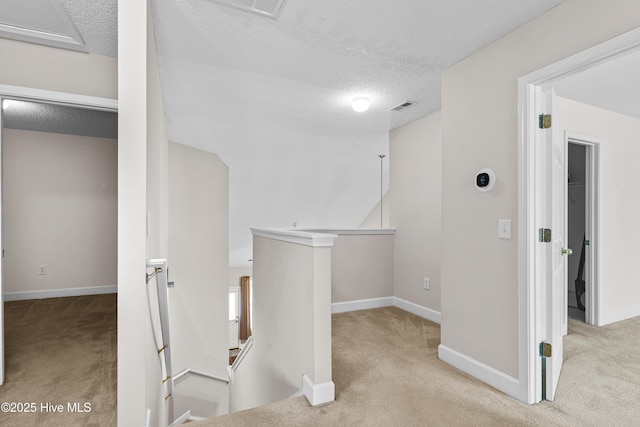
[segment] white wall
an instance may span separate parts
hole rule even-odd
[[[59,296],[83,292],[74,288],[103,288],[90,290],[96,292],[112,292],[116,284],[117,266],[117,140],[61,134],[5,129],[3,133],[3,205],[4,291],[7,298],[43,297],[43,291],[65,290]],[[47,265],[47,275],[39,275],[37,265]]]
[[[253,271],[252,267],[234,267],[229,269],[229,281],[228,283],[229,287],[233,287],[240,286],[240,278],[244,276],[253,276]]]
[[[147,58],[146,81],[147,86],[146,111],[147,116],[146,125],[147,138],[146,151],[147,168],[146,173],[146,208],[148,220],[146,246],[146,259],[168,259],[168,145],[164,107],[155,47],[151,17],[149,12],[147,16]],[[146,357],[145,371],[146,387],[146,408],[151,409],[150,425],[166,425],[174,420],[168,420],[168,412],[165,408],[166,389],[162,385],[163,375],[150,321],[146,325],[146,343],[145,347]],[[149,307],[157,307],[157,294],[150,291],[148,304],[145,295],[144,310],[148,311]],[[157,338],[160,343],[160,331],[156,330]],[[147,286],[153,286],[154,280]]]
[[[391,224],[396,230],[394,249],[394,258],[393,295],[403,299],[438,312],[440,311],[441,279],[440,275],[441,247],[441,204],[442,148],[441,115],[439,111],[392,131],[390,135],[390,206]],[[423,290],[424,278],[430,278],[430,290]]]
[[[518,91],[517,78],[521,76],[600,43],[640,25],[640,3],[635,0],[615,0],[604,2],[593,0],[568,0],[550,11],[442,72],[442,262],[441,281],[442,345],[473,361],[481,369],[491,368],[518,381],[519,377],[518,252],[518,235],[514,232],[511,240],[497,239],[498,219],[512,219],[512,232],[518,229],[518,133],[517,129]],[[473,179],[476,172],[485,167],[493,168],[497,176],[497,184],[491,192],[481,193],[474,188]]]
[[[77,94],[116,99],[118,91],[117,68],[117,58],[83,53],[0,38],[0,50],[3,60],[0,69],[0,84],[28,87]]]
[[[604,140],[600,146],[599,233],[599,314],[598,324],[602,325],[640,315],[640,289],[638,285],[636,264],[640,258],[640,229],[634,226],[640,216],[640,170],[637,166],[637,160],[640,156],[640,147],[638,140],[640,133],[640,119],[616,113],[562,98],[558,98],[560,121],[566,130],[599,137]],[[579,250],[574,250],[574,256],[579,257]]]
[[[158,369],[157,355],[153,356],[153,341],[151,335],[145,281],[147,254],[146,242],[147,168],[148,120],[147,63],[148,7],[147,2],[118,0],[118,100],[119,104],[118,165],[118,396],[118,426],[145,426],[147,407],[152,411],[151,425],[160,425],[159,409],[162,402],[157,395],[162,379]]]
[[[370,228],[389,228],[390,220],[390,194],[388,190],[383,196],[382,205],[382,210],[380,204],[380,200],[376,205],[362,222],[359,226],[359,228],[369,229]],[[381,224],[381,214],[382,216],[382,227]]]
[[[376,230],[372,230],[372,234],[354,234],[337,230],[328,232],[338,234],[339,238],[335,240],[332,250],[331,279],[331,302],[335,303],[393,296],[394,234],[374,234]]]
[[[189,368],[223,377],[227,377],[229,331],[228,322],[228,168],[216,155],[171,142],[168,155],[169,175],[169,279],[176,283],[169,295],[173,367],[174,373]],[[226,384],[193,378],[188,378],[179,383],[174,390],[177,416],[190,409],[193,415],[207,417],[224,414],[228,412],[228,390]]]
[[[330,292],[331,270],[331,247],[315,247],[305,244],[297,244],[254,235],[253,252],[254,268],[253,347],[236,372],[230,388],[230,410],[234,412],[287,398],[302,388],[302,378],[305,373],[316,385],[331,384],[331,297]]]

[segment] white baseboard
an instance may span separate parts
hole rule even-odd
[[[613,323],[621,321],[630,319],[635,317],[640,316],[640,306],[637,306],[618,311],[612,312],[604,312],[604,310],[600,309],[599,315],[599,321],[598,326],[604,326]]]
[[[436,323],[441,324],[441,312],[430,309],[397,297],[393,297],[393,304],[394,306],[419,316]]]
[[[377,298],[358,300],[342,302],[332,303],[332,314],[339,313],[362,310],[376,308],[392,306],[394,297],[380,297],[382,298]]]
[[[440,324],[441,322],[441,313],[439,312],[394,296],[387,297],[357,300],[344,302],[332,303],[332,314],[354,311],[385,307],[394,306],[434,322]]]
[[[302,392],[313,407],[331,402],[335,400],[335,384],[331,381],[319,384],[316,384],[304,373],[303,378]]]
[[[104,294],[117,293],[118,288],[117,285],[112,285],[108,286],[88,287],[48,290],[38,291],[12,292],[4,292],[4,301],[12,301],[38,299],[53,298],[79,296]]]
[[[438,348],[438,355],[441,360],[474,377],[518,400],[521,394],[520,385],[518,380],[506,374],[441,344]]]

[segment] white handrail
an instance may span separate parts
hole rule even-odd
[[[168,308],[169,302],[168,287],[169,289],[167,262],[165,259],[152,259],[147,261],[147,268],[153,268],[153,273],[147,275],[147,283],[155,277],[158,300],[158,312],[160,323],[160,333],[162,341],[158,349],[158,355],[161,359],[166,377],[162,382],[167,387],[167,393],[165,399],[168,405],[169,427],[174,427],[182,424],[188,420],[194,418],[191,414],[190,410],[173,420],[174,405],[173,394],[175,382],[182,377],[190,374],[221,382],[228,384],[230,379],[189,368],[183,370],[174,376],[172,372],[169,321],[169,312]],[[156,336],[154,329],[154,337]]]
[[[147,266],[154,269],[154,273],[147,278],[155,276],[157,284],[158,308],[161,327],[162,347],[157,349],[159,354],[164,353],[165,372],[167,376],[164,380],[167,384],[167,394],[166,399],[172,396],[173,392],[172,382],[166,380],[172,377],[172,366],[170,340],[169,315],[168,308],[168,286],[167,263],[165,259],[152,259],[148,261]]]
[[[230,368],[230,370],[232,373],[236,371],[243,360],[246,356],[253,345],[253,336],[250,336],[234,361]]]

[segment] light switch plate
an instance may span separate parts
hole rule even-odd
[[[511,220],[504,219],[500,219],[499,221],[498,228],[498,237],[502,239],[511,239]]]

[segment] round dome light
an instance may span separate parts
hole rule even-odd
[[[368,98],[364,97],[358,97],[353,99],[352,106],[353,110],[357,112],[363,112],[368,110],[370,106],[370,102]]]

